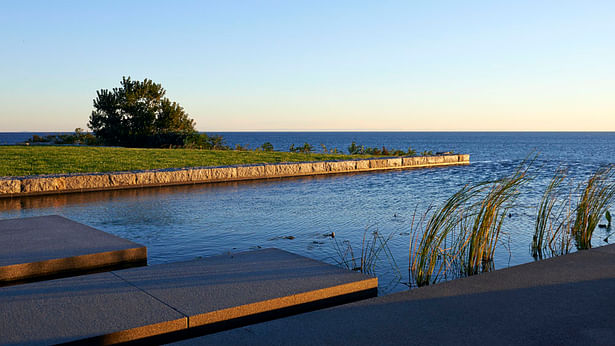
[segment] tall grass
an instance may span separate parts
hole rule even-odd
[[[576,246],[579,250],[591,248],[591,239],[594,231],[599,221],[615,200],[615,166],[611,165],[606,167],[598,169],[588,180],[583,189],[578,201],[575,212],[576,216],[571,232],[575,240]]]
[[[539,204],[537,208],[534,234],[532,239],[531,250],[532,256],[536,259],[566,254],[570,251],[571,239],[571,220],[572,216],[571,199],[570,192],[568,195],[567,202],[560,199],[561,193],[560,188],[566,177],[566,171],[563,169],[558,169],[547,186]]]

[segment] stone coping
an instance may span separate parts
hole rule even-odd
[[[275,163],[204,167],[181,168],[100,173],[65,174],[12,177],[0,177],[0,198],[33,195],[80,192],[158,186],[207,183],[246,180],[277,178],[311,175],[332,174],[397,169],[402,169],[469,164],[469,154],[460,154],[458,155],[446,155],[411,157],[392,157],[346,160],[285,163]]]
[[[118,237],[57,215],[0,220],[0,279],[0,285],[4,285],[22,281],[35,280],[52,276],[72,275],[104,269],[145,265],[147,261],[147,251],[145,246]]]
[[[52,344],[70,342],[106,344],[136,340],[175,333],[209,332],[252,323],[360,299],[376,296],[378,280],[374,278],[277,249],[265,249],[190,261],[164,264],[0,288],[0,344]],[[148,343],[159,344],[159,338]]]

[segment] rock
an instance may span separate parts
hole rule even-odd
[[[134,182],[138,185],[147,185],[156,184],[156,177],[155,172],[149,171],[144,171],[142,172],[136,172],[135,175],[136,182]]]
[[[313,164],[311,163],[300,163],[299,162],[298,167],[300,174],[312,174],[313,172]]]
[[[356,169],[359,170],[368,170],[370,167],[370,161],[368,160],[362,159],[364,160],[357,160],[355,161]]]
[[[255,165],[253,166],[239,166],[235,169],[237,169],[237,177],[240,178],[256,178],[263,177],[265,174],[265,167],[262,165]]]
[[[136,178],[136,174],[132,173],[112,173],[108,175],[111,186],[117,187],[121,186],[124,186],[135,185],[137,180]]]
[[[370,159],[370,168],[374,169],[375,168],[387,168],[388,166],[388,159]]]
[[[5,178],[0,178],[0,194],[9,194],[20,193],[21,191],[21,181],[17,179]]]
[[[328,166],[326,163],[321,161],[322,162],[313,162],[312,165],[312,171],[315,173],[324,173],[328,171]]]
[[[67,190],[78,190],[97,189],[106,188],[110,186],[110,182],[108,174],[80,174],[78,175],[69,175],[64,177],[65,182],[65,186]]]
[[[48,192],[52,191],[65,190],[66,188],[66,180],[62,177],[39,177],[33,178],[23,179],[21,183],[21,192],[26,193]]]
[[[190,178],[191,182],[203,182],[207,181],[211,179],[211,169],[207,168],[197,168],[195,169],[191,169]]]
[[[238,168],[229,166],[230,167],[219,167],[211,168],[211,176],[212,180],[222,180],[233,179],[237,177],[237,169]]]
[[[391,159],[387,159],[387,166],[388,168],[397,167],[401,167],[402,165],[402,158],[389,158]]]

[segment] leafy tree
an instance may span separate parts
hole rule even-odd
[[[93,103],[94,109],[91,114],[88,126],[105,145],[114,145],[144,147],[156,147],[170,145],[183,145],[186,137],[195,132],[193,120],[189,118],[181,106],[165,97],[166,92],[161,86],[146,78],[143,82],[133,81],[128,77],[123,77],[120,88],[115,88],[111,91],[104,89],[97,91],[97,96]]]

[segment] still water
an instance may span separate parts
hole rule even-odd
[[[471,165],[447,167],[256,181],[87,193],[0,200],[0,219],[53,214],[61,215],[147,246],[150,264],[169,262],[260,248],[275,247],[334,264],[338,258],[335,243],[349,240],[356,252],[360,247],[364,232],[377,231],[384,236],[393,235],[389,244],[396,266],[386,260],[381,261],[377,269],[382,293],[407,289],[410,228],[414,212],[421,214],[431,205],[440,203],[467,183],[496,178],[513,172],[530,152],[538,152],[539,156],[532,166],[534,179],[522,189],[518,204],[504,224],[502,241],[496,253],[495,266],[500,268],[532,261],[529,250],[536,204],[555,169],[562,166],[568,168],[572,186],[585,180],[598,166],[614,163],[615,133],[489,133],[420,133],[407,133],[404,140],[399,132],[392,141],[387,133],[379,133],[380,137],[392,143],[386,147],[404,147],[395,143],[417,143],[421,146],[471,154]],[[298,133],[286,133],[296,143],[315,142],[308,132],[303,138]],[[605,230],[597,229],[593,242],[595,247],[604,243]],[[335,143],[334,134],[328,134],[330,143]],[[368,137],[362,142],[373,147]],[[334,231],[335,239],[328,236]]]

